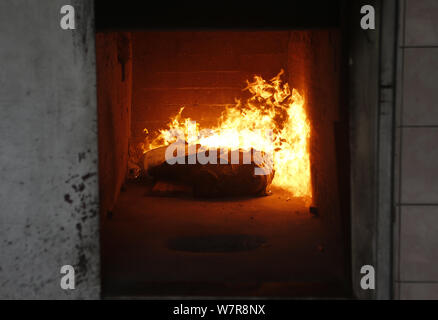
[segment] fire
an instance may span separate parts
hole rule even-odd
[[[295,89],[291,91],[287,83],[282,83],[281,77],[283,69],[279,74],[268,82],[259,76],[254,76],[254,82],[247,81],[247,87],[243,90],[248,90],[252,96],[243,103],[238,100],[235,106],[229,107],[223,112],[216,127],[202,130],[199,125],[190,119],[182,117],[183,108],[171,119],[167,129],[160,130],[158,136],[150,142],[143,144],[143,151],[145,152],[151,149],[173,143],[175,138],[171,129],[181,130],[185,135],[188,144],[199,144],[208,148],[227,148],[231,150],[241,149],[246,150],[254,149],[272,154],[275,172],[275,176],[272,184],[290,192],[296,197],[301,197],[308,201],[312,198],[309,145],[310,131],[310,123],[306,113],[304,97]],[[271,131],[271,135],[266,133]]]

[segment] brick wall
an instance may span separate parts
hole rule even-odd
[[[396,145],[397,149],[395,158],[396,172],[395,194],[396,218],[394,255],[395,261],[395,297],[402,299],[438,299],[438,129],[438,2],[434,0],[400,0],[400,12],[397,78],[398,86],[397,93]]]
[[[227,104],[234,104],[234,99],[245,96],[242,90],[246,85],[246,80],[257,74],[270,79],[283,68],[286,72],[288,43],[288,32],[190,32],[133,32],[133,73],[132,136],[135,142],[144,139],[143,129],[146,127],[150,131],[162,127],[168,122],[170,115],[175,115],[182,106],[186,107],[183,113],[183,117],[190,117],[206,126],[214,124]]]

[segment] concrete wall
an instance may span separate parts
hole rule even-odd
[[[97,142],[95,57],[92,1],[44,1],[2,0],[0,4],[0,58],[1,62],[0,83],[0,208],[0,299],[20,298],[57,299],[84,298],[100,298],[97,163]],[[60,7],[71,2],[76,10],[76,30],[61,30],[60,25]],[[74,265],[76,272],[76,290],[67,291],[60,289],[60,267],[67,264]]]
[[[394,257],[395,265],[395,297],[402,299],[438,299],[438,128],[438,2],[434,0],[400,0],[397,79],[398,83],[397,93],[396,142],[396,153],[395,162],[396,170],[395,197],[396,219]]]

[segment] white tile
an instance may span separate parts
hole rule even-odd
[[[416,46],[433,45],[438,45],[438,1],[434,0],[406,0],[405,16],[406,18],[405,41],[406,41],[405,45],[411,46],[412,45]]]
[[[438,48],[409,48],[404,50],[404,69],[402,89],[403,105],[402,121],[403,125],[438,125],[438,58]]]
[[[431,203],[433,204],[438,203],[438,128],[403,128],[402,135],[402,146],[401,155],[402,159],[401,168],[401,202],[404,204]]]
[[[405,300],[438,300],[438,283],[400,283],[400,299]]]
[[[404,206],[401,210],[400,252],[400,281],[438,281],[438,206]]]

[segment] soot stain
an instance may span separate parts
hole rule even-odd
[[[85,184],[83,183],[81,183],[77,185],[75,184],[73,184],[72,187],[74,190],[74,191],[78,192],[82,192],[85,188]]]
[[[64,199],[67,203],[72,204],[73,202],[73,201],[70,196],[70,194],[65,194],[64,197]]]
[[[64,182],[67,183],[68,183],[72,180],[80,176],[77,174],[71,176]]]
[[[92,177],[96,175],[96,173],[94,172],[90,172],[92,173],[88,173],[84,175],[80,178],[83,178],[81,179],[85,181]]]
[[[78,162],[80,162],[85,159],[86,155],[86,154],[85,152],[82,152],[78,153]]]

